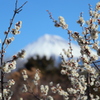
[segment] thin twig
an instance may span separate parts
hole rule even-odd
[[[27,0],[24,4],[14,11],[16,11],[16,13],[20,13],[18,12],[22,11],[22,7],[28,2]]]
[[[39,100],[41,99],[32,92],[27,92],[33,95],[37,100]]]
[[[27,80],[26,83],[28,87],[28,92],[26,93],[29,93],[33,95],[37,100],[40,100],[40,98],[32,92],[32,89],[29,84]]]
[[[94,63],[96,62],[92,62],[94,65],[98,70],[100,73],[100,70],[96,64]]]

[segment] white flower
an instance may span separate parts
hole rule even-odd
[[[24,58],[26,53],[25,50],[21,50],[21,52],[18,52],[17,56],[20,58]]]
[[[94,28],[94,30],[98,29],[99,26],[95,24],[92,24],[91,27],[92,31]]]
[[[25,82],[28,78],[28,76],[25,69],[24,71],[23,69],[22,74],[24,80]]]
[[[94,82],[90,82],[90,85],[93,86],[94,84]]]
[[[95,84],[95,86],[98,86],[96,87],[100,86],[100,82],[98,81],[96,81]]]
[[[96,10],[100,10],[100,3],[99,1],[96,5]]]
[[[40,78],[37,72],[34,77],[34,78],[37,82]]]
[[[8,93],[7,89],[3,89],[3,96],[6,97]]]
[[[57,91],[56,87],[52,86],[51,89],[53,93],[56,93]]]
[[[22,25],[22,21],[20,21],[15,24],[15,28],[16,30],[20,30],[20,29]]]
[[[85,56],[81,58],[83,63],[88,63],[89,61],[88,57],[86,56]]]
[[[68,93],[64,91],[63,94],[63,95],[65,98],[68,97],[69,94]]]
[[[59,22],[60,26],[64,29],[68,29],[68,25],[66,24],[65,19],[61,16],[59,16]]]
[[[83,96],[82,95],[81,100],[87,100],[87,96]]]
[[[68,29],[68,24],[65,24],[63,25],[62,26],[63,29]]]
[[[93,88],[94,91],[98,91],[98,88]]]
[[[49,86],[53,86],[53,82],[48,83],[51,85]]]
[[[90,58],[91,63],[92,62],[98,60],[98,56],[96,55],[91,55]]]
[[[89,12],[90,16],[93,16],[93,11],[91,9]]]
[[[61,21],[65,21],[64,17],[60,16],[59,17],[60,22]]]
[[[5,73],[10,73],[12,69],[13,71],[16,67],[16,61],[11,61],[13,62],[9,62],[3,65],[2,66],[2,71]]]
[[[76,94],[77,92],[78,91],[72,88],[67,88],[67,91],[71,94]]]
[[[94,96],[93,94],[89,94],[91,98],[92,100]]]
[[[33,81],[35,85],[38,85],[38,81],[40,78],[39,74],[39,70],[36,70],[36,72],[34,76],[34,80]]]
[[[64,97],[64,100],[69,100],[69,97]]]
[[[92,30],[90,34],[92,39],[98,39],[98,31],[94,30]]]
[[[38,83],[35,79],[34,81],[33,79],[34,85],[38,85]]]
[[[7,64],[9,64],[8,67],[10,70],[14,70],[16,67],[16,61],[15,60],[10,63]]]
[[[62,76],[63,75],[65,75],[67,71],[63,69],[61,71]]]
[[[24,83],[23,85],[22,92],[27,92],[28,90],[26,85]]]
[[[23,98],[20,98],[20,100],[23,100]]]
[[[80,17],[78,21],[76,22],[80,24],[81,27],[85,22],[83,18],[84,17]]]
[[[5,40],[5,44],[7,44],[7,45],[11,43],[14,39],[14,37],[10,38]]]
[[[11,80],[7,80],[9,81],[7,82],[9,87],[10,87],[15,84],[15,82],[12,78]]]
[[[12,31],[11,31],[13,35],[14,35],[21,34],[19,33],[21,32],[16,29],[12,29]]]
[[[13,92],[9,89],[3,89],[3,97],[11,98],[10,97],[12,96]],[[8,100],[10,100],[9,98]]]
[[[2,93],[0,93],[0,99],[2,100]]]
[[[46,100],[54,100],[52,96],[47,96]]]
[[[63,95],[64,94],[64,90],[60,89],[62,90],[58,89],[58,91],[57,91],[59,95]]]
[[[79,33],[78,32],[74,32],[74,33],[70,35],[76,40],[79,38]]]
[[[49,90],[49,86],[47,85],[45,85],[45,91],[48,91]]]
[[[93,49],[98,50],[99,48],[99,46],[97,42],[95,42],[92,46]]]
[[[6,73],[11,72],[11,70],[8,70],[8,63],[7,63],[3,65],[2,66],[2,71]]]
[[[45,85],[41,85],[40,88],[40,90],[43,95],[47,95],[48,94],[49,86],[47,85],[43,86]]]
[[[100,100],[100,98],[97,94],[96,96],[96,100]]]

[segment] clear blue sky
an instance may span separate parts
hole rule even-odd
[[[89,18],[88,10],[89,12],[88,6],[89,2],[93,7],[94,9],[95,5],[99,0],[27,0],[27,1],[29,2],[24,6],[22,11],[17,15],[14,21],[14,23],[21,20],[23,23],[21,30],[21,34],[16,36],[15,35],[15,40],[10,45],[7,49],[7,55],[10,56],[10,55],[15,53],[21,49],[23,48],[30,43],[34,42],[36,40],[41,36],[42,36],[47,33],[50,34],[58,35],[64,38],[65,39],[67,39],[67,36],[66,31],[59,28],[54,27],[54,25],[51,19],[49,19],[49,14],[45,11],[48,10],[51,12],[52,12],[53,17],[56,19],[59,17],[57,16],[62,16],[64,17],[66,21],[69,26],[69,29],[73,31],[80,31],[81,33],[81,29],[79,26],[76,22],[78,20],[80,12],[84,12],[83,16],[87,21]],[[0,23],[1,21],[0,28],[0,38],[3,39],[4,35],[4,31],[6,31],[9,25],[10,20],[13,14],[14,7],[15,3],[15,0],[0,0],[0,10],[1,14],[0,15]],[[21,6],[26,0],[22,0],[19,0],[18,5]],[[14,27],[15,26],[11,27],[14,28]]]

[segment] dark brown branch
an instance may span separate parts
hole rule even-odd
[[[23,6],[27,3],[27,0],[24,4],[17,9],[15,9],[15,12],[18,13],[21,11],[22,11]],[[16,0],[16,2],[17,2],[17,1]]]
[[[86,89],[87,93],[87,98],[88,96],[87,100],[91,100],[90,93],[91,92],[90,87],[90,73],[87,73],[87,91]]]
[[[18,0],[16,0],[15,7],[16,10],[17,8]]]
[[[17,6],[18,0],[16,0],[14,13],[10,22],[10,24],[8,28],[8,30],[3,42],[2,41],[1,52],[1,67],[2,65],[4,61],[3,62],[4,56],[4,51],[3,53],[4,49],[4,45],[10,31],[13,23],[13,21],[17,13],[19,13],[22,9],[22,8],[27,2],[24,3],[21,7],[17,8]],[[5,72],[1,71],[1,91],[2,95],[3,93],[4,85],[3,87],[4,81],[3,83],[4,79],[4,73]],[[4,100],[3,94],[2,96],[2,100]]]

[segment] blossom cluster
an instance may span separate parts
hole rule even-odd
[[[16,60],[19,58],[24,58],[25,56],[25,50],[20,50],[22,51],[17,53],[19,54],[13,55],[11,60],[0,62],[2,63],[0,67],[2,74],[3,72],[3,76],[4,78],[5,74],[12,72],[11,71],[16,69]],[[3,88],[3,90],[0,94],[0,99],[11,100],[12,94],[13,96],[13,90],[12,92],[11,88],[15,83],[14,79],[10,79],[6,82],[5,83],[2,79],[1,82],[2,85],[3,83],[3,86],[1,85]],[[8,38],[8,35],[10,31],[6,31],[4,32],[6,36],[4,40],[5,41],[1,43],[4,45],[2,45],[2,49],[0,53],[2,54],[0,55],[3,55],[3,52],[4,54],[7,47],[14,39],[14,37]],[[19,31],[21,27],[22,23],[21,21],[17,22],[15,25],[15,29],[12,29],[11,33],[14,35],[19,34]],[[3,60],[3,56],[1,56],[2,58],[1,59]],[[6,45],[6,47],[4,47],[5,43]]]

